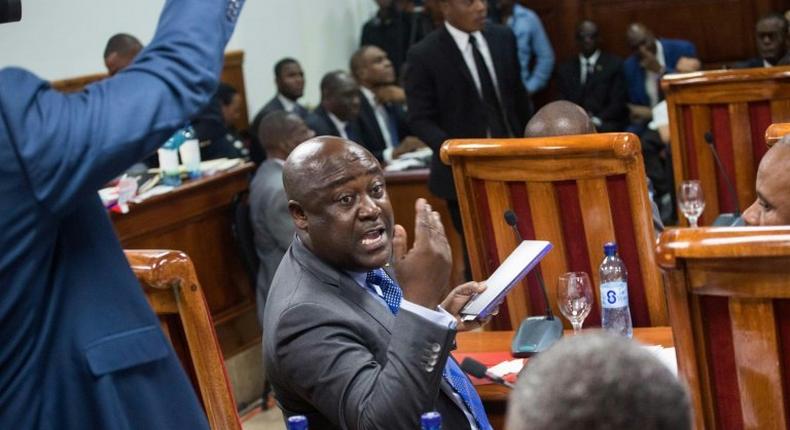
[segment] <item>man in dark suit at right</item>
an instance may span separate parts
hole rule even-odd
[[[759,56],[736,64],[734,68],[756,68],[777,66],[783,58],[790,54],[790,34],[788,34],[788,23],[784,16],[778,13],[771,13],[760,18],[757,23],[755,28],[756,38],[756,44]]]
[[[321,96],[321,103],[305,120],[309,128],[316,132],[318,136],[327,135],[341,137],[358,143],[362,138],[358,120],[361,102],[359,86],[350,74],[341,70],[326,73],[320,82]]]
[[[409,50],[406,88],[409,122],[413,133],[433,149],[429,187],[431,192],[446,200],[455,228],[462,233],[462,228],[455,188],[450,168],[439,160],[440,147],[446,139],[456,138],[512,137],[520,134],[529,115],[529,101],[521,80],[515,37],[508,27],[486,23],[487,5],[486,0],[441,0],[440,4],[446,23]]]
[[[585,20],[576,27],[576,40],[580,55],[559,65],[557,72],[557,81],[560,98],[570,101],[581,106],[588,112],[597,131],[602,132],[624,131],[628,121],[627,94],[621,59],[611,54],[601,51],[599,47],[599,33],[597,25],[591,21]]]

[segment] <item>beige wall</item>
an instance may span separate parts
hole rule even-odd
[[[376,11],[375,0],[248,0],[235,33],[227,49],[242,49],[246,52],[245,75],[250,116],[254,114],[274,93],[272,67],[277,60],[285,56],[292,56],[301,61],[305,70],[307,82],[304,103],[317,104],[319,97],[318,84],[322,75],[329,70],[347,67],[347,60],[357,45],[362,24]],[[0,25],[0,67],[19,66],[27,68],[45,79],[54,80],[103,71],[102,53],[107,39],[114,33],[127,32],[135,35],[145,43],[150,42],[164,0],[82,0],[77,2],[64,0],[23,0],[23,20],[19,23]]]

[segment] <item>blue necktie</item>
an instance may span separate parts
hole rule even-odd
[[[444,368],[443,377],[460,397],[467,408],[471,413],[479,430],[490,430],[492,428],[488,420],[481,400],[471,382],[453,359],[449,356]],[[373,285],[378,286],[381,290],[384,300],[393,314],[397,315],[402,297],[402,293],[400,288],[395,281],[391,279],[383,269],[376,269],[367,273],[366,281],[369,287],[375,292]]]

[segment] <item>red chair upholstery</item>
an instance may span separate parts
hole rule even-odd
[[[629,273],[629,296],[634,326],[667,325],[665,301],[654,256],[655,239],[640,145],[635,135],[624,133],[612,133],[541,138],[515,139],[449,140],[443,145],[441,155],[444,162],[452,166],[464,225],[464,231],[474,279],[486,279],[517,244],[514,233],[503,219],[505,209],[513,209],[519,218],[518,226],[523,239],[549,240],[555,247],[540,264],[552,308],[559,315],[556,303],[556,283],[559,275],[568,271],[583,271],[589,273],[598,291],[598,267],[603,257],[603,243],[616,240]],[[498,329],[516,328],[525,316],[542,314],[546,307],[534,272],[508,296],[505,308],[492,325]],[[585,322],[585,326],[600,325],[599,300]]]
[[[696,429],[787,429],[790,406],[790,322],[790,228],[786,227],[673,229],[662,233],[658,246],[659,263],[664,270],[671,323],[680,374],[690,389]]]
[[[773,123],[790,121],[790,67],[713,71],[674,75],[662,79],[661,85],[667,101],[671,133],[671,145],[675,184],[679,185],[682,180],[697,179],[701,181],[706,200],[706,207],[701,219],[701,225],[711,224],[719,213],[735,211],[735,203],[730,196],[725,180],[719,173],[705,138],[705,133],[711,133],[724,166],[734,183],[741,211],[745,210],[755,199],[754,187],[756,170],[767,148],[764,136],[767,127]],[[685,218],[679,213],[680,222],[686,222]]]

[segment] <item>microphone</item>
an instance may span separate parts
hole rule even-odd
[[[494,374],[488,371],[485,365],[467,356],[462,362],[460,366],[463,371],[479,379],[485,379],[499,385],[504,386],[510,389],[514,388],[513,384]]]
[[[513,356],[518,358],[527,357],[543,351],[547,349],[562,337],[563,333],[563,328],[562,323],[558,318],[554,318],[548,298],[547,291],[539,267],[535,267],[536,274],[544,299],[546,306],[546,316],[529,317],[525,318],[521,323],[512,341],[511,350]],[[517,216],[512,210],[507,209],[504,214],[505,222],[512,227],[519,242],[523,241],[517,226]]]
[[[554,318],[547,295],[545,284],[539,267],[535,267],[534,270],[543,295],[546,306],[546,319],[553,320]],[[523,241],[523,239],[517,226],[517,215],[511,210],[509,209],[504,212],[504,217],[508,225],[512,228],[519,243]]]
[[[717,150],[714,144],[714,138],[711,130],[704,133],[704,139],[709,146],[720,174],[723,177],[728,188],[729,193],[735,206],[735,209],[733,213],[723,213],[719,215],[713,223],[713,226],[737,226],[744,225],[740,211],[740,205],[738,199],[737,193],[730,178],[721,161]]]

